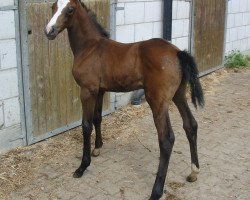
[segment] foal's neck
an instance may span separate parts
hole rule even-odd
[[[101,38],[101,34],[98,32],[93,23],[86,10],[80,5],[79,4],[74,17],[72,27],[68,28],[68,32],[69,40],[72,51],[75,57],[78,53],[79,53],[84,50],[84,48],[88,47],[88,44],[98,40]]]

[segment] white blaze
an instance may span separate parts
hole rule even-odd
[[[58,18],[62,13],[62,11],[67,5],[70,1],[71,0],[58,0],[57,5],[58,8],[57,11],[52,18],[48,24],[46,28],[47,33],[49,33],[51,30],[52,26],[54,26],[55,25]]]

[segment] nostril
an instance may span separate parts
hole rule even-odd
[[[45,29],[45,34],[47,38],[51,40],[55,38],[56,37],[58,33],[57,28],[56,28],[53,26],[47,26]]]
[[[46,27],[45,29],[45,33],[48,35],[53,35],[55,32],[55,28],[53,27]]]
[[[53,35],[55,32],[55,28],[53,27],[51,27],[49,34]]]

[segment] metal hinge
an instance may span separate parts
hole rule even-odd
[[[120,10],[124,10],[124,7],[116,7],[115,10],[118,11]]]
[[[13,10],[17,10],[18,8],[18,6],[2,6],[4,7],[0,7],[0,11],[6,11]]]

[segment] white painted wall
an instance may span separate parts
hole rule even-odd
[[[161,24],[162,20],[162,0],[146,0],[142,1],[130,0],[118,0],[117,7],[125,9],[123,10],[118,10],[116,14],[116,40],[122,42],[126,43],[135,42],[152,38],[157,37],[162,37],[162,28]]]
[[[173,16],[172,27],[172,43],[176,45],[178,47],[183,50],[187,50],[189,49],[190,31],[190,2],[189,2],[182,0],[174,0],[173,3],[173,13],[172,18]]]
[[[250,0],[229,0],[228,3],[228,12],[227,25],[226,46],[226,54],[231,51],[234,50],[239,50],[243,52],[250,51]]]
[[[15,27],[14,10],[9,10],[7,11],[0,11],[0,69],[0,153],[4,152],[10,149],[18,146],[23,145],[22,135],[20,121],[20,110],[19,95],[18,84],[17,65],[17,61],[15,31]],[[14,5],[14,0],[0,0],[0,7],[9,6]]]

